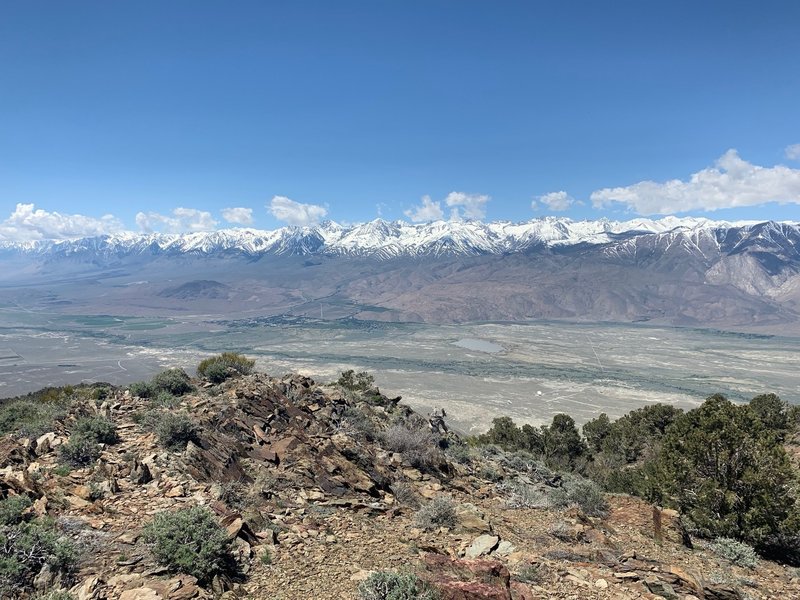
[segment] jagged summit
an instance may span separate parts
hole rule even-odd
[[[250,256],[269,254],[286,255],[374,256],[379,257],[499,254],[521,252],[533,246],[570,246],[582,244],[596,245],[609,243],[619,239],[662,234],[682,234],[690,236],[708,233],[719,236],[734,230],[744,235],[763,223],[714,221],[703,218],[668,216],[657,220],[640,218],[627,221],[578,221],[557,217],[543,217],[520,223],[501,221],[485,223],[478,221],[440,221],[418,224],[378,219],[365,223],[343,226],[331,221],[309,227],[286,227],[271,231],[248,228],[241,228],[183,234],[143,234],[125,233],[73,240],[45,240],[21,243],[0,242],[0,248],[35,255],[70,255],[86,253],[121,256],[127,254],[200,254],[237,253]],[[797,224],[772,224],[779,227],[797,230]]]

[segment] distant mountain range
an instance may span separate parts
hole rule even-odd
[[[472,320],[519,320],[539,318],[661,322],[682,325],[793,330],[800,322],[800,224],[780,222],[724,222],[698,218],[639,219],[628,221],[577,221],[548,217],[522,223],[454,221],[413,224],[380,220],[345,226],[330,222],[311,227],[287,227],[272,231],[234,229],[184,234],[123,234],[71,240],[0,243],[0,287],[19,290],[26,285],[50,286],[49,303],[77,311],[88,302],[75,288],[68,294],[63,287],[80,280],[111,286],[104,294],[105,312],[116,309],[119,313],[200,310],[230,314],[324,314],[369,319],[453,322]]]
[[[640,219],[625,221],[573,221],[565,218],[547,217],[522,223],[465,221],[439,221],[421,224],[412,224],[402,221],[390,222],[380,219],[360,224],[345,226],[332,222],[310,227],[286,227],[270,231],[244,228],[182,234],[143,234],[127,233],[71,240],[42,240],[22,243],[0,242],[0,249],[20,251],[24,253],[47,256],[93,253],[101,257],[148,253],[182,253],[209,254],[235,252],[251,256],[267,254],[286,255],[374,256],[378,257],[504,254],[522,252],[538,246],[557,247],[583,244],[600,245],[655,234],[685,235],[691,237],[711,234],[715,239],[732,230],[741,231],[745,236],[760,223],[754,222],[729,223],[701,218],[666,217],[658,220]],[[786,224],[772,224],[782,229]],[[793,229],[797,232],[797,225],[788,225]]]

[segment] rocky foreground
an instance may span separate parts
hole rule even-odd
[[[372,390],[358,392],[337,386],[322,386],[296,375],[278,379],[255,373],[216,384],[195,380],[195,391],[180,397],[171,412],[185,411],[198,427],[195,439],[176,449],[165,449],[147,422],[154,401],[117,389],[101,401],[79,402],[46,433],[35,437],[7,436],[0,441],[0,496],[26,495],[32,501],[31,512],[52,516],[83,552],[77,571],[69,577],[43,568],[35,580],[39,589],[69,588],[77,600],[184,600],[216,597],[230,599],[325,599],[358,598],[358,584],[376,570],[412,571],[435,587],[445,600],[525,600],[535,598],[763,599],[800,597],[800,573],[764,559],[754,568],[739,567],[713,554],[701,540],[689,540],[678,514],[627,496],[609,496],[606,517],[590,517],[577,508],[525,508],[504,483],[514,479],[535,486],[557,488],[560,480],[540,476],[494,452],[475,453],[465,461],[434,447],[392,452],[383,433],[398,421],[428,427],[428,422],[403,405]],[[200,584],[193,576],[173,572],[158,564],[140,531],[156,514],[195,505],[209,506],[233,540],[235,568]],[[59,448],[67,443],[78,417],[99,414],[116,423],[120,442],[105,446],[91,465],[64,469]],[[420,508],[444,496],[455,506],[456,522],[437,527],[424,526],[419,517]],[[458,437],[447,434],[452,446]]]

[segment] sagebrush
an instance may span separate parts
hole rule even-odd
[[[438,496],[432,500],[417,511],[415,519],[418,526],[423,529],[432,530],[442,527],[446,527],[450,528],[454,527],[457,521],[457,516],[455,503],[448,496]]]
[[[77,553],[72,542],[58,532],[54,522],[48,518],[35,518],[25,511],[32,503],[25,497],[11,497],[0,501],[0,598],[8,594],[12,597],[19,597],[19,593],[31,590],[35,577],[46,564],[52,571],[68,575],[72,572],[77,561]]]
[[[155,430],[159,443],[163,446],[169,449],[176,450],[184,449],[189,441],[197,441],[199,432],[198,428],[192,420],[185,414],[164,413],[160,413],[160,418],[155,425]]]
[[[233,352],[224,352],[224,353],[202,360],[197,367],[197,372],[199,376],[204,377],[214,383],[220,383],[232,376],[237,374],[244,375],[251,373],[256,362],[241,354]]]
[[[156,515],[154,519],[143,528],[143,540],[149,545],[154,556],[158,562],[173,571],[192,575],[202,582],[208,582],[217,574],[231,571],[232,558],[230,552],[231,542],[225,529],[219,525],[211,512],[204,507],[191,507],[173,512],[163,512]]]
[[[358,587],[359,600],[436,600],[441,597],[433,588],[411,573],[397,573],[390,571],[379,571],[373,573],[364,581]]]

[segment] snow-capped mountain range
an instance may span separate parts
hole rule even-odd
[[[702,236],[722,239],[731,230],[746,232],[759,226],[758,222],[730,222],[688,217],[666,217],[656,220],[643,218],[626,221],[574,221],[564,218],[546,217],[520,223],[465,221],[439,221],[415,225],[402,221],[389,222],[380,219],[355,225],[341,225],[331,221],[309,227],[286,227],[271,231],[242,228],[180,234],[147,233],[141,234],[132,232],[71,240],[42,240],[23,242],[0,241],[0,249],[30,255],[49,256],[94,253],[103,256],[120,256],[134,254],[182,254],[207,255],[232,253],[254,256],[271,254],[286,255],[370,256],[386,259],[403,256],[497,255],[521,252],[537,247],[560,247],[582,245],[602,245],[654,234],[672,234],[690,238]],[[777,224],[800,231],[798,224]]]
[[[522,223],[462,221],[441,221],[422,224],[377,220],[352,226],[329,222],[311,227],[288,227],[275,230],[233,229],[185,234],[122,234],[70,240],[0,243],[0,304],[29,306],[36,299],[35,309],[102,314],[184,314],[188,311],[208,315],[319,315],[377,320],[440,322],[545,319],[643,321],[698,326],[772,328],[783,333],[792,327],[800,336],[800,224],[781,222],[726,222],[697,218],[638,219],[629,221],[578,221],[548,217]]]

